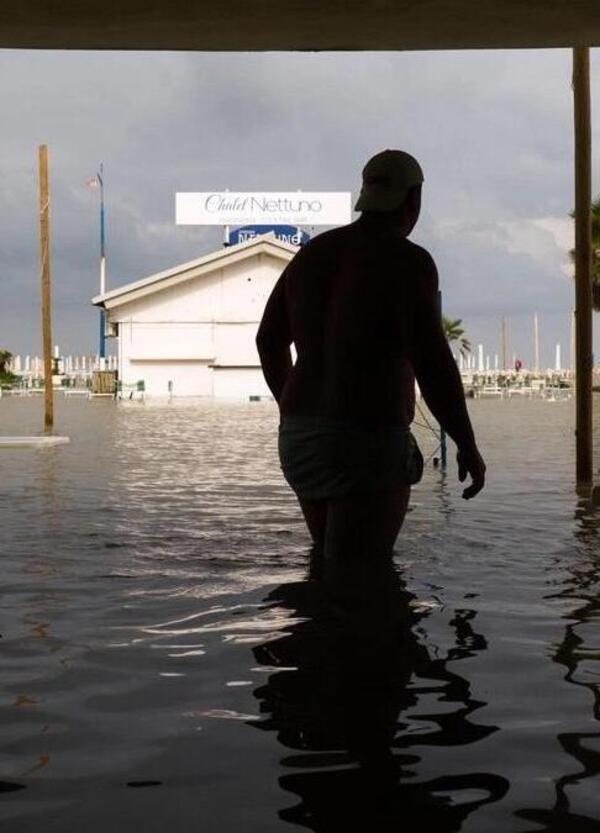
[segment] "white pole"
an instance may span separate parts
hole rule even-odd
[[[561,347],[560,343],[556,342],[555,359],[555,370],[560,372],[561,368]]]
[[[105,255],[102,255],[100,262],[100,294],[104,296],[106,289],[106,260]]]
[[[99,172],[97,178],[100,184],[100,287],[100,292],[103,296],[106,291],[106,268],[105,245],[105,215],[104,192],[104,182],[103,163],[101,163]],[[99,357],[104,358],[106,354],[106,340],[105,336],[106,320],[106,311],[101,306],[99,324],[100,328],[99,341]]]
[[[571,370],[574,374],[575,368],[575,331],[576,326],[575,317],[575,310],[571,310],[571,333],[570,350],[571,354],[570,359],[570,364]]]
[[[534,315],[534,368],[536,375],[539,371],[539,337],[538,320],[538,316],[536,312]]]
[[[487,355],[486,356],[486,372],[490,372],[490,358],[489,354]]]
[[[482,344],[478,344],[478,371],[483,373],[484,369],[484,361],[483,346]]]

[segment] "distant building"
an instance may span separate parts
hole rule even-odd
[[[107,292],[92,299],[92,304],[105,307],[107,315],[107,332],[118,341],[118,377],[125,391],[143,381],[148,396],[201,396],[242,399],[270,395],[262,375],[254,338],[271,289],[298,248],[266,234],[243,243],[216,251],[200,258]]]

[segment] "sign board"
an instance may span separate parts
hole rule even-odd
[[[310,236],[300,228],[288,225],[248,225],[246,226],[232,230],[229,235],[229,244],[232,245],[249,241],[260,235],[271,233],[278,239],[295,246],[302,246],[310,240]]]
[[[243,225],[248,223],[271,225],[338,225],[351,222],[351,192],[178,192],[176,196],[176,225]]]

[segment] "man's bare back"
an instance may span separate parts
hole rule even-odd
[[[273,380],[281,414],[346,418],[369,425],[410,425],[415,415],[415,376],[430,408],[460,449],[474,443],[459,374],[442,328],[439,312],[437,269],[428,252],[389,228],[379,226],[380,219],[363,216],[357,222],[321,235],[297,254],[282,275],[267,304],[256,342],[265,345],[267,341],[293,342],[297,352],[296,365],[286,368],[285,378]]]
[[[408,428],[414,417],[415,391],[413,363],[414,328],[420,300],[432,282],[432,275],[427,274],[425,252],[402,236],[384,233],[362,218],[358,222],[322,235],[296,257],[283,278],[289,323],[298,357],[285,382],[280,401],[281,415],[302,414],[351,419],[369,425],[401,425]]]

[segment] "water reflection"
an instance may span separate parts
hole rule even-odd
[[[425,747],[448,747],[475,743],[498,729],[475,722],[472,715],[485,704],[472,698],[468,679],[450,670],[448,664],[486,649],[485,638],[473,630],[474,611],[458,611],[454,620],[455,645],[445,657],[435,657],[419,640],[416,627],[426,618],[391,561],[375,565],[348,563],[326,568],[313,558],[308,580],[279,586],[265,600],[291,610],[303,620],[288,627],[285,634],[253,649],[257,662],[276,669],[255,693],[265,720],[251,724],[263,730],[277,732],[279,742],[292,753],[284,755],[280,766],[289,771],[278,780],[281,787],[299,798],[299,802],[278,812],[281,819],[318,831],[344,829],[346,825],[369,825],[369,829],[397,831],[409,818],[439,831],[459,831],[464,820],[481,806],[502,799],[509,787],[507,780],[490,772],[447,773],[428,780],[418,780]]]
[[[293,824],[331,833],[344,825],[378,831],[414,829],[411,817],[435,832],[506,833],[598,830],[599,668],[600,515],[583,499],[573,520],[571,406],[561,402],[471,402],[493,474],[477,505],[459,501],[453,458],[447,480],[429,471],[413,502],[402,554],[403,573],[323,575],[317,564],[304,581],[307,541],[301,515],[278,472],[275,441],[278,413],[267,404],[129,408],[60,398],[65,431],[73,444],[34,455],[5,451],[0,499],[3,535],[2,709],[3,765],[0,812],[10,813],[9,829],[33,831],[48,798],[43,820],[52,830],[121,829],[125,817],[130,827],[191,830],[202,812],[220,830],[280,830]],[[22,434],[25,410],[40,403],[3,399],[3,432]],[[99,797],[93,809],[78,804],[82,794]],[[418,604],[403,582],[419,597],[435,598],[437,605]],[[163,788],[137,790],[162,780]]]
[[[597,635],[597,623],[600,618],[600,553],[598,545],[600,534],[600,511],[592,505],[588,494],[581,494],[576,507],[574,535],[577,545],[575,552],[576,557],[563,562],[568,571],[560,592],[547,595],[548,599],[569,600],[573,607],[562,615],[566,622],[562,638],[554,647],[551,660],[567,669],[563,679],[570,684],[588,691],[591,714],[581,722],[587,724],[587,730],[563,732],[556,736],[561,748],[574,760],[574,770],[564,774],[555,781],[555,804],[552,809],[529,808],[516,813],[520,817],[544,825],[544,831],[559,831],[568,830],[572,833],[586,833],[599,830],[598,817],[597,780],[600,772],[600,731],[597,727],[600,716],[600,646]],[[576,804],[577,812],[573,811],[572,804]]]

